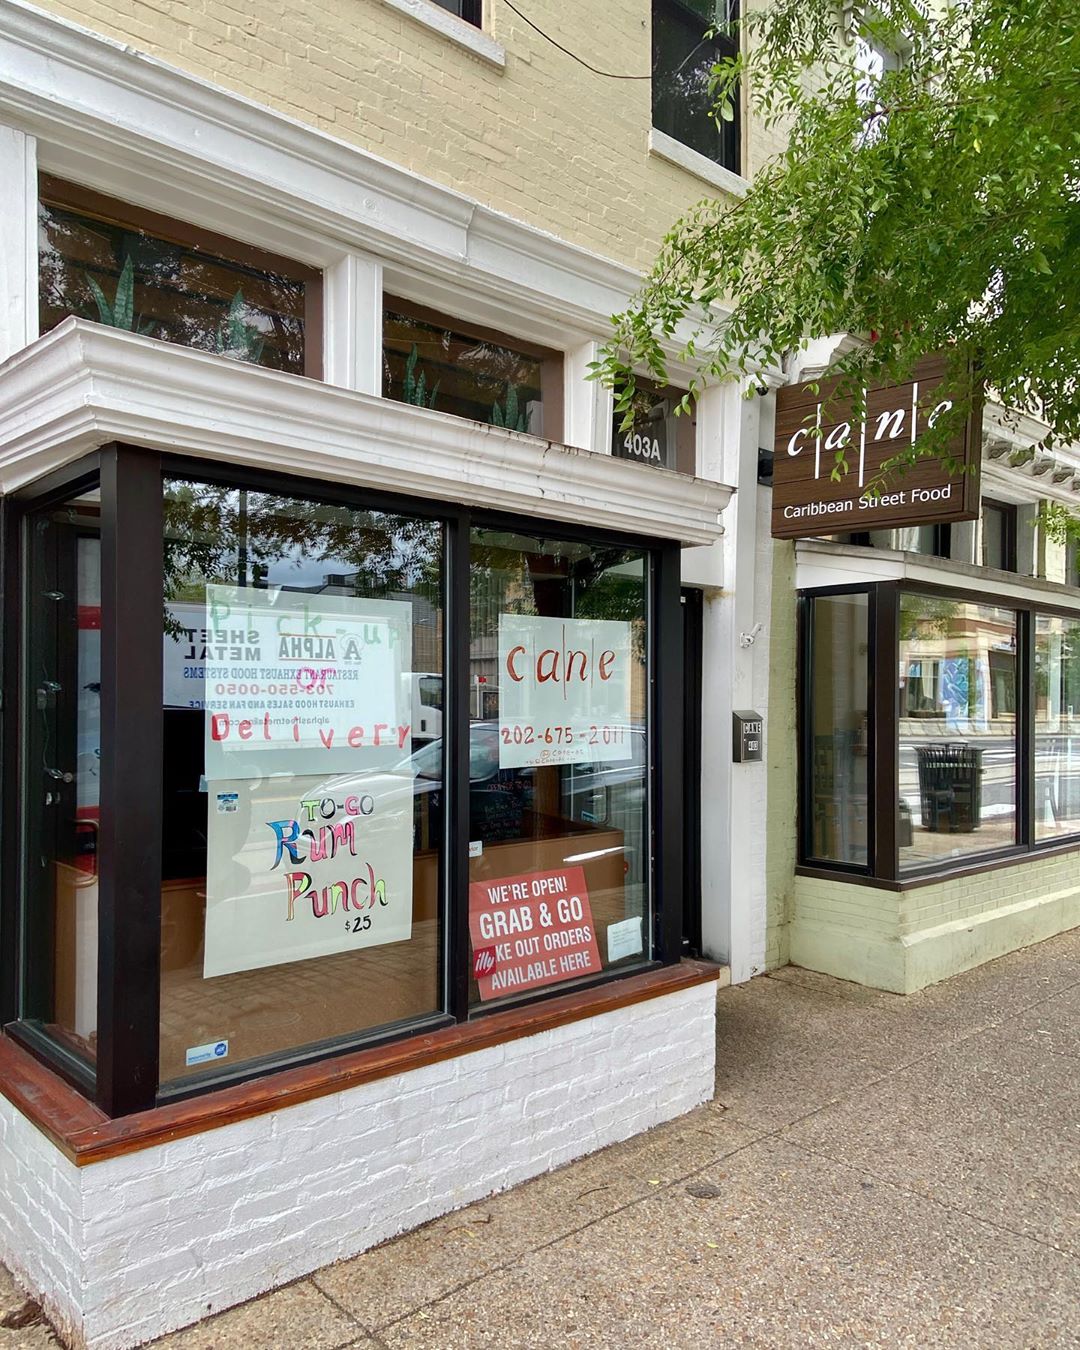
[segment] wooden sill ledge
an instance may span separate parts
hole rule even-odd
[[[679,965],[661,968],[524,1007],[508,1009],[467,1022],[268,1075],[113,1120],[6,1035],[0,1035],[0,1092],[77,1166],[83,1166],[194,1134],[415,1069],[720,979],[721,968],[703,961],[684,961]]]

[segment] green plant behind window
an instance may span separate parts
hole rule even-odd
[[[528,408],[519,406],[518,387],[511,382],[507,382],[504,403],[501,407],[497,399],[492,405],[491,420],[493,425],[522,432],[529,432],[530,412]]]
[[[403,386],[403,401],[411,405],[430,408],[434,406],[440,383],[436,382],[429,394],[427,390],[426,374],[422,371],[416,377],[416,368],[418,360],[418,349],[415,342],[406,361]]]
[[[109,302],[99,284],[88,272],[84,274],[96,304],[100,323],[128,331],[145,332],[148,326],[139,323],[134,313],[134,274],[132,257],[130,253],[126,258],[119,276],[113,302]]]
[[[215,341],[214,350],[221,355],[252,363],[259,363],[266,340],[256,326],[247,322],[244,317],[245,305],[242,288],[238,289],[230,304],[228,312],[213,336]]]

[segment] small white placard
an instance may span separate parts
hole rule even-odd
[[[638,916],[607,926],[607,957],[609,965],[628,956],[641,953],[643,949],[642,928],[642,917]]]
[[[197,1065],[217,1059],[222,1059],[228,1056],[230,1042],[226,1039],[215,1041],[186,1049],[185,1062],[187,1066]]]
[[[468,847],[468,854],[469,858],[476,858],[482,856],[483,852],[483,841],[478,840],[476,841],[470,841]]]

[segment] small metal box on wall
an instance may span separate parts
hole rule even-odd
[[[733,710],[733,761],[737,763],[760,762],[762,758],[763,717],[754,710]]]

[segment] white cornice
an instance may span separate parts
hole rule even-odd
[[[729,487],[385,400],[70,318],[0,366],[0,490],[11,491],[111,440],[121,440],[155,449],[409,495],[654,536],[691,545],[712,544],[721,534],[720,514],[732,495]]]

